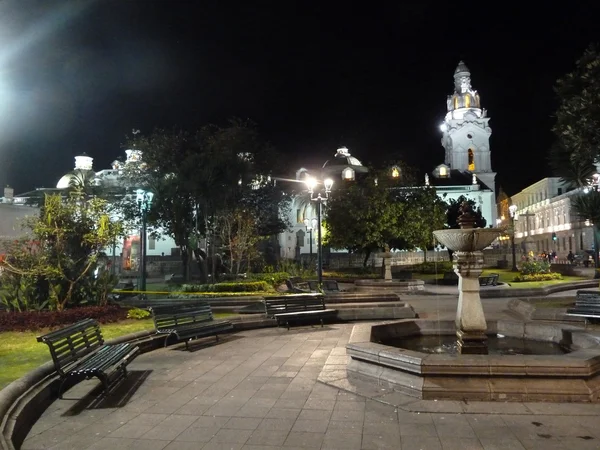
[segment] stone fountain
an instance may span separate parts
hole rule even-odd
[[[487,354],[487,325],[484,314],[479,293],[480,289],[479,278],[483,269],[483,249],[491,244],[501,232],[501,230],[489,228],[478,229],[474,228],[475,218],[469,204],[465,203],[461,207],[461,214],[458,220],[461,229],[450,229],[434,231],[434,235],[441,244],[454,251],[454,270],[459,278],[458,288],[459,295],[456,319],[455,323],[459,352],[463,354]]]
[[[373,325],[367,324],[356,324],[345,350],[351,358],[347,366],[348,378],[328,379],[327,383],[344,389],[355,379],[372,383],[423,399],[440,399],[468,401],[517,401],[600,402],[600,339],[584,328],[558,323],[541,323],[512,320],[486,320],[479,295],[479,277],[483,267],[482,249],[492,243],[500,230],[473,228],[474,218],[471,210],[464,206],[458,222],[462,228],[434,231],[439,242],[454,250],[454,269],[459,277],[458,303],[455,321],[443,320],[410,319]]]
[[[387,245],[383,252],[378,254],[382,259],[381,273],[382,279],[362,279],[354,281],[356,292],[383,292],[406,293],[413,293],[424,290],[424,281],[417,279],[404,279],[394,280],[392,277],[392,253]]]

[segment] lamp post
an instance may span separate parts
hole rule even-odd
[[[146,254],[147,250],[146,239],[147,213],[150,208],[154,194],[152,192],[141,189],[136,189],[136,198],[142,217],[142,226],[140,236],[140,276],[139,291],[146,291]]]
[[[312,233],[313,229],[317,226],[317,219],[315,218],[311,219],[305,218],[304,221],[305,227],[307,231],[309,234],[309,253],[310,255],[309,260],[311,264],[312,262],[313,250],[313,238]]]
[[[323,185],[325,189],[324,194],[320,191],[315,194],[315,189],[319,183],[316,179],[309,177],[305,180],[309,193],[311,197],[311,201],[315,201],[317,204],[317,217],[316,221],[317,231],[317,241],[318,245],[317,250],[317,267],[318,285],[320,289],[322,285],[322,232],[321,227],[322,205],[329,197],[333,183],[332,179],[328,178],[323,181]]]
[[[515,219],[517,208],[517,206],[513,204],[514,205],[510,205],[509,209],[511,221],[511,226],[512,230],[511,235],[512,257],[512,271],[517,272],[518,270],[516,260],[515,236]]]

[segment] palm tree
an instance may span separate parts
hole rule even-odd
[[[594,259],[596,268],[600,267],[598,256],[598,231],[600,224],[600,191],[593,189],[588,192],[575,195],[571,199],[571,206],[573,211],[582,219],[591,221],[593,224],[594,250]]]
[[[555,175],[560,177],[561,181],[565,183],[568,188],[574,188],[588,186],[593,176],[597,170],[592,156],[583,157],[567,149],[559,142],[555,142],[552,146],[549,153],[549,163],[552,170]]]

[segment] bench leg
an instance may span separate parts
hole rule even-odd
[[[290,326],[289,321],[286,322],[287,330],[289,331],[290,330]]]
[[[187,340],[186,339],[185,344],[186,350],[190,351],[189,347],[189,343],[191,340],[191,338]]]
[[[219,338],[218,334],[215,335],[216,339],[216,342],[219,342]]]
[[[103,393],[102,395],[105,396],[108,394],[110,386],[109,383],[108,377],[105,375],[98,375],[98,377],[102,383],[104,388]]]
[[[320,320],[321,328],[325,327],[324,326],[324,323],[322,317]]]
[[[63,398],[62,393],[63,388],[66,381],[66,378],[62,378],[60,383],[59,385],[58,394],[58,398],[61,399]]]

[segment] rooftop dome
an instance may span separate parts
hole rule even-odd
[[[337,149],[334,159],[326,161],[323,167],[324,174],[333,176],[340,175],[344,179],[350,180],[354,178],[354,173],[364,173],[369,172],[367,168],[363,166],[361,162],[350,154],[347,147],[341,147]]]
[[[70,187],[72,180],[78,184],[81,183],[85,183],[89,180],[94,178],[96,174],[93,170],[76,169],[64,175],[60,178],[56,186],[57,189],[66,189]]]

